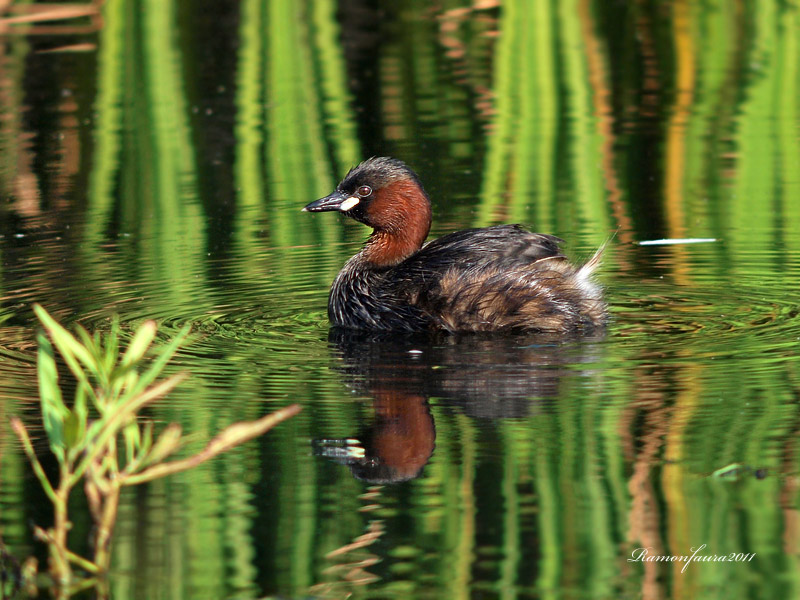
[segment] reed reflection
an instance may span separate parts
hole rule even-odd
[[[559,395],[561,379],[568,373],[575,375],[574,364],[588,361],[593,354],[594,345],[585,339],[579,344],[528,335],[405,335],[353,331],[333,328],[328,336],[332,354],[341,362],[337,369],[348,388],[355,393],[372,397],[372,417],[354,437],[317,439],[313,441],[315,454],[327,457],[348,466],[356,478],[375,484],[397,483],[418,478],[434,452],[436,433],[434,419],[429,406],[430,398],[461,411],[472,418],[490,420],[525,417],[547,408]]]

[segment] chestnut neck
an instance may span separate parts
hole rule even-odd
[[[367,208],[368,222],[374,229],[362,251],[363,258],[376,267],[389,267],[400,263],[420,249],[429,232],[431,223],[431,213],[430,202],[425,192],[417,181],[409,178],[395,181],[374,192],[374,197]]]

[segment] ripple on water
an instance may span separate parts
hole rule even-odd
[[[68,259],[70,251],[60,234],[49,237],[42,233],[35,246],[22,253],[5,267],[8,284],[4,298],[7,310],[13,310],[15,320],[26,324],[13,335],[4,335],[4,346],[29,357],[35,347],[29,304],[39,301],[67,324],[76,317],[86,329],[108,329],[112,315],[118,315],[126,337],[143,321],[151,318],[159,324],[158,340],[168,340],[188,323],[194,333],[178,356],[215,359],[218,365],[244,360],[263,364],[280,355],[283,364],[306,365],[308,352],[322,352],[328,328],[326,307],[329,284],[342,264],[357,248],[359,244],[338,242],[277,247],[256,242],[248,250],[232,249],[224,256],[206,256],[185,261],[172,273],[173,264],[158,254],[139,256],[137,270],[130,266],[131,249],[144,242],[129,235],[105,246],[102,252],[69,258],[80,277],[62,276],[51,267]],[[639,266],[614,273],[613,247],[601,277],[608,283],[608,298],[614,318],[603,346],[615,348],[609,355],[611,362],[625,356],[659,356],[664,360],[726,356],[735,357],[767,353],[778,358],[795,357],[800,337],[800,311],[796,291],[800,273],[800,256],[771,249],[733,255],[722,243],[703,246],[635,249]],[[642,279],[643,266],[662,274],[661,278]],[[210,362],[202,369],[214,373]]]
[[[724,269],[718,264],[719,258],[711,248],[696,251],[690,257],[691,270],[676,277],[675,257],[665,253],[653,258],[653,263],[659,265],[669,274],[655,280],[637,280],[632,284],[623,277],[610,287],[609,293],[614,319],[612,330],[626,346],[633,350],[655,349],[697,358],[762,356],[766,352],[789,359],[795,359],[800,345],[800,298],[796,291],[800,276],[800,256],[781,254],[776,250],[752,253],[738,261],[735,269]]]

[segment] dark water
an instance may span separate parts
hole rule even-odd
[[[175,0],[108,0],[101,16],[18,27],[3,34],[0,78],[0,535],[15,556],[44,555],[30,528],[50,521],[47,504],[6,421],[21,414],[45,451],[38,412],[32,303],[39,302],[64,322],[104,329],[117,314],[126,332],[153,318],[164,341],[191,322],[194,334],[174,363],[191,378],[151,412],[157,423],[179,422],[199,446],[226,425],[299,402],[304,412],[258,440],[185,474],[143,487],[123,497],[111,583],[114,598],[795,598],[800,592],[799,486],[800,376],[800,13],[792,2],[737,3],[449,2],[265,2],[197,3]],[[614,317],[605,336],[581,340],[549,340],[516,336],[415,338],[330,332],[325,308],[330,281],[367,234],[363,227],[331,215],[302,215],[301,206],[328,192],[349,167],[371,154],[400,156],[418,171],[434,201],[434,235],[474,226],[516,221],[565,238],[567,253],[580,260],[613,235],[601,274]],[[641,547],[652,555],[683,556],[704,545],[697,556],[756,555],[740,562],[630,562]],[[75,548],[85,552],[89,525],[82,499],[73,508]],[[642,246],[639,241],[707,237],[706,243]]]

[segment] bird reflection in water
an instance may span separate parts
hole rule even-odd
[[[332,354],[341,362],[337,367],[346,385],[356,393],[372,397],[373,418],[356,437],[313,440],[314,452],[348,466],[355,477],[373,484],[397,483],[418,478],[434,451],[436,431],[427,398],[434,397],[439,403],[455,407],[471,417],[489,420],[524,417],[536,410],[546,410],[547,404],[558,397],[561,378],[568,372],[575,373],[569,366],[590,361],[596,346],[584,337],[578,342],[527,335],[446,335],[379,333],[332,328],[329,337]]]

